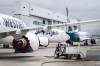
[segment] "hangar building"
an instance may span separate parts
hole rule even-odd
[[[26,23],[28,27],[31,27],[40,26],[44,24],[45,25],[61,24],[63,24],[67,22],[67,16],[65,16],[61,14],[54,12],[50,10],[35,6],[35,5],[23,2],[17,1],[16,0],[15,4],[5,5],[0,5],[0,13],[4,13],[5,14],[10,15],[19,19],[20,19]],[[63,30],[66,30],[68,28],[64,27],[55,27]]]

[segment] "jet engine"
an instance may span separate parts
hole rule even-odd
[[[49,44],[49,39],[46,37],[39,37],[40,42],[40,46],[45,46],[46,48]]]
[[[14,39],[12,44],[14,49],[17,51],[22,53],[36,51],[38,49],[39,45],[39,38],[33,33],[28,32],[26,35],[22,36],[23,37],[17,40]]]

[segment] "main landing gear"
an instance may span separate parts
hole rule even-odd
[[[88,46],[89,42],[89,40],[92,45],[95,44],[96,44],[96,40],[94,39],[89,39],[91,40],[86,39],[84,43],[85,46]]]
[[[73,45],[73,41],[69,39],[70,40],[68,40],[65,42],[71,45]]]
[[[5,45],[3,43],[3,48],[9,48],[9,44]]]

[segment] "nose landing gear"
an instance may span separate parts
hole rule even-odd
[[[71,45],[73,45],[73,41],[69,39],[70,40],[68,40],[65,42]]]

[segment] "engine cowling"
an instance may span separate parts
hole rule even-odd
[[[33,33],[28,32],[26,35],[22,36],[23,37],[17,40],[13,40],[13,44],[12,44],[14,49],[18,51],[19,52],[23,53],[27,52],[36,51],[38,49],[39,45],[39,38]]]
[[[46,48],[49,44],[49,39],[46,37],[39,37],[40,42],[40,46],[45,46]]]

